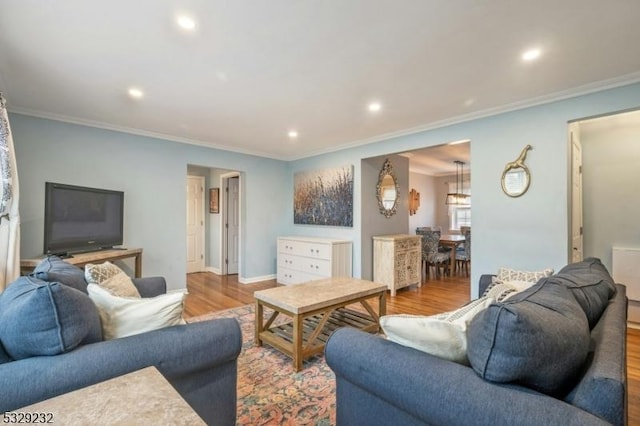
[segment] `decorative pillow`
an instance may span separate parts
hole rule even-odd
[[[430,354],[448,360],[464,364],[468,364],[466,351],[467,347],[466,331],[467,325],[475,315],[494,301],[489,298],[479,298],[457,310],[433,316],[395,315],[384,316],[380,318],[380,324],[389,340]]]
[[[589,322],[590,328],[593,328],[606,308],[609,300],[613,297],[616,291],[614,280],[599,259],[595,258],[589,258],[579,262],[570,264],[561,269],[559,273],[549,278],[559,284],[565,285],[570,290],[585,313]]]
[[[495,277],[492,277],[492,281],[483,294],[482,297],[487,297],[495,299],[496,302],[501,302],[507,299],[518,292],[516,288],[508,283],[505,283],[496,279]]]
[[[587,319],[579,304],[567,288],[545,278],[532,287],[511,297],[508,301],[491,305],[475,317],[469,325],[467,334],[468,344],[468,359],[474,370],[484,379],[499,383],[515,382],[547,394],[556,395],[573,387],[574,381],[579,374],[589,352],[590,334]]]
[[[85,280],[84,273],[80,268],[65,261],[59,257],[53,255],[47,257],[40,262],[33,271],[33,275],[40,280],[50,282],[58,282],[79,290],[86,294],[87,292],[86,288],[87,284]]]
[[[141,297],[137,289],[128,275],[117,266],[108,261],[101,264],[87,264],[85,267],[85,278],[88,284],[96,284],[106,289],[115,296],[126,297]]]
[[[113,295],[107,290],[95,284],[88,284],[88,290],[89,296],[98,309],[102,323],[102,329],[105,339],[110,339],[129,336],[174,325],[185,323],[182,316],[185,292],[173,292],[150,298],[120,297]]]
[[[30,276],[24,276],[11,283],[0,296],[0,340],[8,355],[15,360],[36,356],[49,355],[56,355],[67,352],[82,344],[92,343],[102,340],[100,321],[97,309],[87,295],[71,287],[55,282],[45,282]]]
[[[541,271],[523,271],[517,270],[501,267],[498,271],[496,278],[501,281],[506,282],[517,281],[522,282],[522,281],[534,283],[534,284],[542,278],[548,277],[552,275],[554,271],[550,268],[545,269]]]

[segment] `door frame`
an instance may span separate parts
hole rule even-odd
[[[231,178],[237,177],[239,190],[238,195],[239,199],[238,214],[239,214],[238,221],[239,226],[238,243],[238,280],[239,282],[243,271],[242,246],[243,225],[242,218],[243,205],[242,202],[243,184],[242,173],[235,171],[221,174],[220,179],[220,187],[223,191],[220,201],[220,210],[221,214],[220,229],[220,266],[221,275],[228,275],[228,265],[226,261],[228,258],[228,229],[226,226],[228,213],[227,209],[228,199],[228,194],[226,190],[227,186],[227,181]]]
[[[568,184],[568,263],[574,263],[574,251],[578,249],[581,253],[581,259],[584,258],[584,224],[583,211],[584,207],[582,194],[583,190],[582,175],[582,147],[580,141],[580,121],[572,121],[568,123],[568,174],[569,172]],[[576,176],[574,159],[575,155],[575,148],[574,139],[580,147],[580,169],[577,174],[578,183],[577,190],[574,180]],[[576,194],[580,197],[578,202],[580,210],[577,224],[574,220],[574,198]],[[574,240],[576,230],[580,235],[580,247],[574,247]]]

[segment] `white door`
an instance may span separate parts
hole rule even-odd
[[[227,213],[226,217],[227,221],[227,274],[238,274],[239,230],[240,226],[239,219],[239,177],[228,178],[227,183],[227,204],[226,202]]]
[[[582,199],[582,154],[579,133],[579,123],[570,123],[569,128],[571,147],[571,154],[572,158],[571,163],[571,255],[570,257],[572,262],[577,262],[583,260],[583,217],[582,212],[583,208]]]
[[[198,176],[187,176],[187,198],[186,202],[187,230],[187,273],[198,272],[205,271],[204,260],[204,177]]]

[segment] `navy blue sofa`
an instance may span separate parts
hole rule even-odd
[[[219,319],[174,326],[118,339],[81,344],[69,351],[52,356],[32,356],[14,360],[0,347],[0,412],[9,411],[150,366],[155,366],[208,425],[235,425],[236,415],[237,358],[241,349],[241,331],[235,319]],[[82,287],[86,288],[81,270],[57,258],[30,276],[19,278],[41,286],[47,280],[65,283],[64,290],[78,301],[89,297],[82,292]],[[163,277],[133,279],[142,297],[153,297],[166,292],[166,284]],[[85,322],[89,323],[97,317],[89,310],[83,313]],[[56,284],[46,289],[61,290],[60,285]],[[71,291],[66,287],[75,287]]]
[[[527,383],[528,378],[511,382],[486,379],[486,364],[471,361],[471,366],[451,362],[355,329],[343,328],[332,334],[325,348],[326,361],[336,375],[337,393],[337,425],[403,425],[622,425],[626,424],[627,404],[626,363],[626,334],[627,300],[624,286],[614,283],[598,259],[588,259],[578,264],[569,265],[556,275],[542,280],[515,300],[494,304],[473,319],[467,331],[469,358],[476,357],[480,351],[472,347],[481,334],[483,324],[499,317],[490,330],[493,337],[498,336],[515,311],[519,327],[526,316],[521,309],[526,304],[526,310],[538,310],[541,298],[554,303],[561,299],[575,307],[575,301],[586,311],[578,320],[569,321],[586,329],[585,357],[579,357],[581,364],[576,372],[548,392]],[[562,317],[556,317],[547,324],[544,318],[538,320],[553,333],[557,333]],[[555,362],[552,357],[538,369],[564,372],[564,368],[553,370]],[[481,277],[480,295],[491,281],[491,276]],[[526,361],[502,359],[508,364],[512,362],[515,367],[526,366]],[[553,314],[564,315],[561,309],[553,308]],[[525,339],[532,341],[537,337],[529,334]],[[547,348],[538,348],[542,357]]]

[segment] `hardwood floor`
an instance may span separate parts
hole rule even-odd
[[[187,275],[187,286],[189,293],[185,302],[185,317],[191,317],[253,303],[253,293],[258,290],[275,287],[275,280],[246,285],[238,283],[236,275],[220,276],[210,273],[196,273]],[[469,301],[469,279],[462,277],[446,277],[438,280],[430,279],[419,288],[415,286],[399,290],[396,297],[387,296],[387,314],[401,313],[429,315],[454,309]],[[627,334],[627,372],[628,394],[628,425],[640,425],[640,329],[629,328]]]

